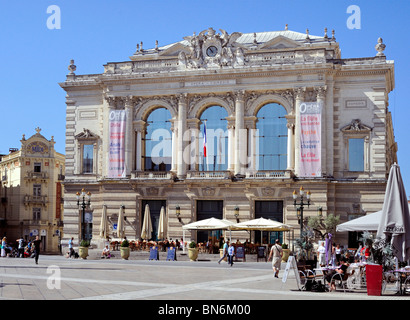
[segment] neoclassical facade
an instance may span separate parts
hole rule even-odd
[[[56,152],[54,148],[55,142],[53,137],[49,140],[42,135],[40,128],[36,128],[36,133],[27,139],[23,133],[20,149],[16,148],[11,149],[9,154],[1,157],[0,164],[1,185],[0,190],[1,203],[0,212],[0,231],[2,236],[6,236],[8,243],[14,245],[16,240],[22,237],[27,241],[32,240],[38,235],[42,242],[42,251],[48,253],[60,253],[60,241],[63,230],[63,190],[62,183],[64,179],[65,167],[65,158],[63,154]]]
[[[73,59],[66,80],[59,85],[66,91],[66,168],[64,212],[64,238],[79,237],[82,220],[75,194],[83,188],[91,193],[92,239],[98,243],[100,221],[103,208],[107,210],[112,234],[115,230],[117,215],[121,206],[125,207],[126,225],[125,234],[131,239],[140,237],[145,205],[149,205],[154,225],[154,240],[160,208],[164,206],[168,219],[168,238],[182,238],[182,225],[212,216],[237,221],[263,217],[274,219],[295,227],[295,237],[299,232],[297,211],[293,203],[292,192],[302,187],[311,192],[310,207],[305,207],[304,218],[315,215],[320,207],[324,215],[332,213],[340,216],[342,222],[355,217],[381,210],[387,177],[391,163],[397,162],[397,153],[387,95],[394,89],[394,62],[386,59],[382,38],[377,41],[375,56],[343,59],[335,34],[318,36],[288,30],[245,34],[210,28],[172,44],[146,49],[140,43],[129,61],[105,64],[102,74],[77,75]],[[258,240],[258,234],[243,232],[234,232],[235,238]],[[196,231],[189,234],[190,239],[202,241],[209,235]],[[347,245],[348,234],[338,234],[336,238]],[[278,234],[264,234],[265,241],[272,241]]]

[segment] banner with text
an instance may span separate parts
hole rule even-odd
[[[299,176],[302,177],[321,177],[321,117],[322,105],[316,102],[304,102],[300,104],[299,112],[300,124],[300,153]]]
[[[126,110],[111,110],[109,114],[109,159],[108,176],[110,178],[117,178],[125,176],[125,140],[126,118]]]

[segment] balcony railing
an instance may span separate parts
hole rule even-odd
[[[31,172],[26,172],[25,178],[28,179],[33,179],[33,180],[37,179],[44,180],[49,179],[49,176],[47,172],[35,172],[29,171]]]
[[[249,172],[245,174],[245,178],[252,179],[266,179],[285,178],[291,178],[291,171],[287,170],[262,170],[253,173]]]
[[[161,171],[132,171],[131,174],[131,179],[139,179],[143,180],[148,179],[170,179],[172,178],[172,174],[171,172]]]
[[[230,178],[231,174],[230,171],[188,171],[187,174],[187,179],[226,179]]]
[[[29,195],[25,195],[24,198],[23,203],[24,201],[24,205],[39,205],[44,206],[48,203],[47,196],[45,195],[37,196]]]
[[[247,172],[240,176],[246,179],[286,179],[292,177],[292,172],[289,170],[260,170],[262,171],[251,172]],[[229,171],[188,171],[185,179],[230,179],[234,176],[233,172]],[[145,180],[160,179],[172,179],[176,174],[171,172],[157,171],[131,171],[131,179]]]

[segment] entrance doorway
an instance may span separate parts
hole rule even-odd
[[[223,200],[197,200],[197,221],[208,219],[213,217],[219,219],[223,219]],[[197,242],[207,242],[210,236],[213,241],[219,242],[222,235],[222,230],[207,231],[199,230],[197,232]]]
[[[141,228],[143,222],[145,211],[145,206],[148,204],[150,210],[150,214],[152,223],[153,231],[150,240],[158,241],[158,230],[160,214],[161,207],[165,207],[163,208],[166,209],[166,200],[142,200],[141,215]]]
[[[283,201],[255,201],[255,219],[262,218],[269,219],[283,223]],[[276,239],[280,239],[279,240],[281,244],[283,241],[283,232],[273,232],[263,231],[262,233],[259,231],[255,231],[255,243],[259,242],[265,244],[269,243],[270,244],[274,244]]]

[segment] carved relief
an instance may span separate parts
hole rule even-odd
[[[246,61],[243,50],[236,41],[243,33],[236,32],[229,34],[224,30],[220,29],[221,34],[217,34],[213,28],[210,28],[201,32],[197,36],[195,33],[191,36],[184,37],[188,42],[190,52],[187,54],[181,51],[178,57],[180,69],[217,68],[227,66],[239,66],[244,65]]]

